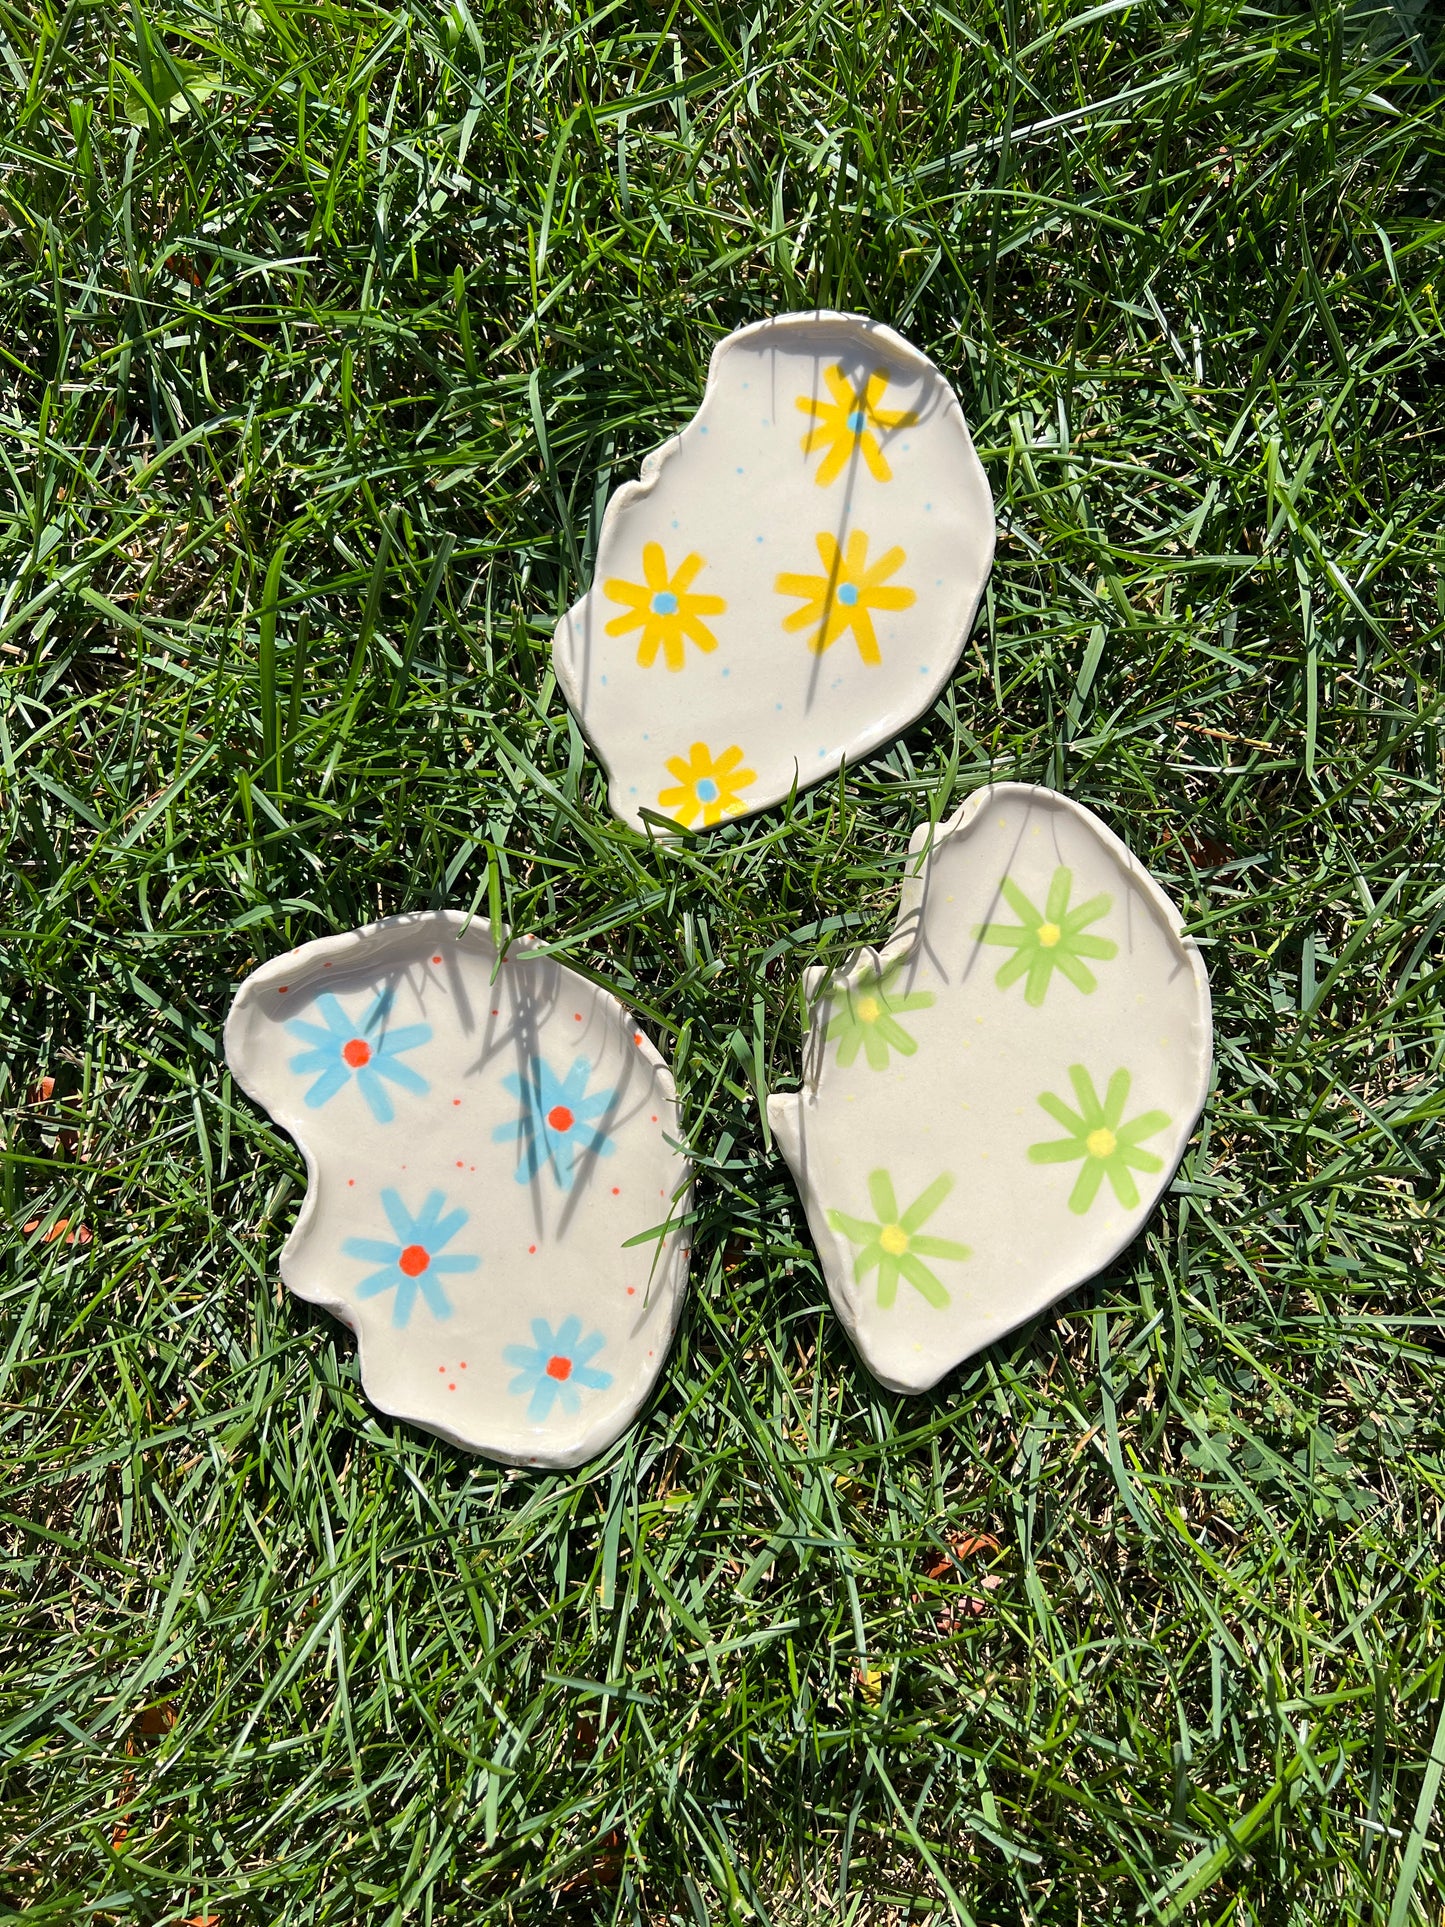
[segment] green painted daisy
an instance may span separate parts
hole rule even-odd
[[[825,1035],[825,1041],[838,1041],[836,1061],[841,1068],[851,1065],[862,1048],[872,1070],[887,1069],[891,1050],[908,1057],[917,1050],[917,1042],[897,1020],[898,1015],[934,1005],[935,994],[921,991],[895,996],[891,988],[903,967],[900,961],[882,973],[865,973],[856,985],[830,992],[835,1008]]]
[[[1089,994],[1097,988],[1097,979],[1081,960],[1086,956],[1107,961],[1118,953],[1115,941],[1086,933],[1086,927],[1108,912],[1113,900],[1103,893],[1069,911],[1068,904],[1073,882],[1071,870],[1061,865],[1053,873],[1044,911],[1040,913],[1009,877],[1002,880],[1002,894],[1022,922],[1019,926],[991,923],[975,928],[974,936],[985,943],[1013,948],[1016,954],[1001,966],[996,976],[996,985],[1005,990],[1026,974],[1025,1001],[1035,1008],[1042,1005],[1055,968],[1081,991]]]
[[[971,1255],[969,1247],[948,1239],[918,1235],[919,1230],[951,1190],[955,1179],[945,1173],[930,1183],[909,1208],[900,1214],[891,1177],[885,1169],[872,1172],[868,1180],[871,1205],[878,1216],[878,1222],[867,1221],[836,1210],[828,1210],[828,1224],[859,1248],[854,1265],[855,1278],[860,1281],[873,1269],[878,1269],[877,1302],[882,1309],[894,1305],[900,1275],[908,1281],[930,1305],[941,1309],[948,1305],[951,1296],[922,1258],[964,1261]]]
[[[1163,1111],[1149,1111],[1125,1123],[1121,1121],[1132,1081],[1128,1069],[1115,1070],[1102,1102],[1085,1067],[1076,1064],[1068,1072],[1079,1107],[1078,1115],[1052,1093],[1044,1093],[1037,1098],[1038,1105],[1070,1134],[1066,1138],[1030,1145],[1029,1159],[1038,1164],[1085,1161],[1069,1199],[1069,1209],[1083,1216],[1091,1207],[1106,1175],[1120,1206],[1133,1210],[1140,1197],[1130,1170],[1157,1173],[1164,1167],[1161,1157],[1140,1147],[1142,1141],[1167,1127],[1171,1120]]]

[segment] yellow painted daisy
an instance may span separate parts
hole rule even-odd
[[[808,642],[812,652],[821,654],[851,627],[863,662],[876,665],[882,662],[869,610],[903,610],[917,600],[911,587],[883,585],[905,560],[904,549],[894,546],[869,568],[868,564],[868,537],[857,529],[849,534],[846,551],[841,551],[832,534],[818,533],[815,540],[825,573],[819,576],[785,572],[778,575],[774,585],[778,593],[806,598],[804,605],[785,618],[782,626],[789,631],[815,629]]]
[[[856,451],[861,454],[874,478],[882,483],[891,480],[891,470],[874,431],[884,432],[916,424],[918,417],[914,411],[883,411],[878,405],[889,382],[886,374],[876,370],[861,389],[855,389],[839,365],[825,370],[825,378],[834,399],[830,402],[817,396],[797,397],[796,408],[816,418],[801,443],[805,455],[824,445],[826,453],[814,480],[823,487],[835,481]]]
[[[640,626],[642,631],[637,658],[639,665],[650,668],[662,648],[668,670],[681,671],[685,664],[685,642],[690,639],[703,653],[710,653],[717,647],[716,638],[699,617],[723,613],[727,604],[721,596],[688,594],[689,586],[705,565],[702,556],[690,552],[669,578],[663,547],[649,541],[642,550],[643,584],[610,578],[603,584],[606,598],[627,605],[627,611],[606,623],[606,634],[621,635]]]
[[[700,815],[704,827],[713,827],[723,816],[738,813],[743,808],[742,793],[756,781],[756,772],[741,767],[744,752],[734,744],[714,757],[706,744],[699,742],[692,744],[688,760],[676,756],[667,760],[667,769],[677,780],[677,786],[659,791],[659,806],[690,829]]]

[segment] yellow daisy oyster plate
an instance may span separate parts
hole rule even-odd
[[[868,1366],[891,1389],[916,1392],[1104,1268],[1137,1235],[1178,1165],[1207,1095],[1213,1053],[1209,989],[1202,957],[1163,890],[1093,813],[1062,795],[1026,784],[999,784],[979,791],[938,831],[921,825],[910,845],[920,867],[904,881],[897,932],[883,951],[864,950],[841,972],[809,971],[810,1024],[801,1092],[769,1097],[766,1114],[799,1186],[834,1306]]]
[[[934,363],[891,329],[856,315],[816,312],[781,316],[738,330],[716,346],[699,412],[608,501],[591,589],[557,624],[552,652],[559,684],[608,772],[611,808],[639,829],[650,814],[695,831],[768,807],[872,751],[929,708],[952,673],[973,621],[995,547],[992,498],[955,394]]]

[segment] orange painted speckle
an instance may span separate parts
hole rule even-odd
[[[579,1012],[574,1012],[574,1021],[581,1022],[582,1020],[582,1014]]]
[[[290,986],[283,985],[278,987],[279,991],[279,994],[286,994]]]
[[[369,1064],[372,1054],[370,1046],[362,1038],[354,1037],[343,1046],[342,1055],[346,1064],[355,1070]]]
[[[627,1296],[635,1295],[635,1287],[627,1287]]]
[[[456,1168],[464,1168],[464,1160],[456,1160]]]
[[[449,1390],[454,1392],[457,1388],[455,1382],[451,1382],[448,1386]]]
[[[639,1032],[634,1032],[633,1037],[633,1041],[635,1045],[641,1045],[643,1041],[642,1034]]]
[[[499,1010],[495,1008],[491,1010],[491,1015],[495,1017],[499,1015]]]
[[[459,1361],[459,1369],[463,1370],[467,1369],[466,1361]]]
[[[349,1187],[354,1187],[355,1183],[355,1179],[348,1179],[347,1182]]]
[[[432,957],[433,964],[440,964],[442,960],[441,956],[438,954]]]
[[[439,1374],[445,1375],[446,1368],[443,1364],[438,1367]]]
[[[535,1254],[537,1249],[537,1245],[533,1244],[528,1247],[529,1254]]]
[[[420,1244],[411,1244],[403,1249],[397,1261],[399,1269],[408,1277],[417,1277],[429,1267],[430,1259],[428,1251]]]
[[[329,969],[333,967],[332,962],[328,961],[324,964],[324,968]]]
[[[454,1107],[458,1107],[461,1103],[461,1099],[459,1097],[452,1100]]]
[[[572,1361],[567,1357],[560,1355],[554,1355],[548,1360],[545,1370],[548,1376],[560,1382],[565,1382],[570,1376],[572,1368]]]
[[[658,1122],[658,1118],[657,1114],[652,1114],[651,1119],[652,1122]]]
[[[560,1133],[570,1131],[575,1121],[573,1112],[565,1105],[556,1105],[548,1112],[547,1121],[550,1128]]]
[[[620,1187],[614,1186],[612,1189],[612,1195],[616,1196],[620,1195]]]

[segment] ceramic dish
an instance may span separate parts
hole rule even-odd
[[[955,394],[936,366],[898,334],[860,316],[815,312],[762,321],[725,338],[714,351],[699,413],[608,501],[591,589],[558,624],[552,649],[558,682],[609,773],[612,810],[639,829],[647,811],[694,831],[768,807],[887,741],[930,707],[952,673],[973,621],[994,549],[993,502]]]
[[[662,1059],[618,1000],[518,940],[500,959],[484,927],[451,911],[395,918],[311,944],[257,968],[239,990],[226,1025],[226,1057],[238,1082],[301,1146],[308,1172],[307,1198],[281,1256],[281,1276],[294,1294],[329,1310],[356,1333],[364,1390],[379,1408],[492,1458],[529,1465],[571,1466],[605,1448],[633,1418],[661,1371],[686,1288],[689,1243],[683,1224],[690,1180],[672,1078]]]
[[[1062,795],[1028,785],[1002,784],[978,792],[933,835],[922,825],[910,844],[922,867],[904,883],[896,935],[881,953],[865,949],[837,976],[808,972],[811,1019],[801,1093],[770,1097],[767,1114],[799,1186],[835,1308],[867,1364],[888,1387],[914,1393],[1105,1267],[1139,1231],[1179,1162],[1209,1090],[1212,1034],[1204,961],[1166,894],[1095,815]]]

